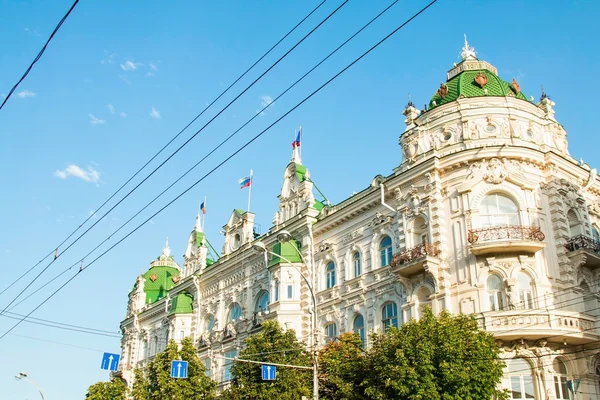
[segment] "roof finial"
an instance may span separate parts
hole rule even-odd
[[[291,162],[298,164],[302,164],[300,149],[302,138],[302,129],[301,126],[297,132],[295,129],[294,136],[294,141],[292,142],[293,152]]]
[[[460,54],[462,61],[471,60],[477,60],[476,55],[474,48],[469,46],[467,39],[466,34],[464,34],[464,45]]]
[[[171,250],[168,243],[168,236],[166,239],[166,243],[162,253],[164,256],[169,257],[171,254]]]
[[[543,85],[541,87],[541,99],[539,100],[542,100],[546,98],[547,98],[547,94],[545,92]]]
[[[406,108],[411,107],[413,107],[414,106],[412,102],[412,98],[410,92],[408,95],[408,103],[406,107]]]

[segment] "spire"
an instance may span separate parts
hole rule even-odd
[[[464,45],[460,54],[461,59],[462,61],[473,60],[477,60],[476,53],[473,47],[470,47],[467,40],[466,34],[464,34]]]
[[[292,158],[291,157],[291,162],[298,164],[302,164],[302,162],[298,147],[296,145],[293,149]]]
[[[168,236],[166,239],[166,243],[164,249],[163,247],[162,255],[166,257],[169,257],[171,254],[171,250],[168,243]]]
[[[293,152],[291,160],[291,162],[298,164],[302,164],[300,149],[302,138],[302,127],[300,127],[298,131],[294,133],[294,141],[292,142]]]
[[[195,231],[198,232],[202,232],[201,221],[201,216],[199,211],[197,214],[195,227]]]

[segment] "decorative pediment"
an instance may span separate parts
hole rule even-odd
[[[375,216],[368,225],[368,227],[372,229],[379,226],[389,223],[393,222],[393,217],[391,216],[383,215],[382,213],[378,212],[377,212]]]
[[[321,244],[317,247],[319,253],[325,253],[330,251],[333,250],[334,246],[333,244],[326,242],[325,242]]]

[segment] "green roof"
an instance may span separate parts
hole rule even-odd
[[[240,216],[244,214],[246,211],[245,211],[238,209],[234,209],[234,211],[240,215]]]
[[[201,247],[202,246],[205,235],[203,232],[200,232],[196,231],[196,243],[197,247]]]
[[[279,243],[279,242],[273,245],[271,250],[274,254],[271,258],[269,263],[269,267],[276,265],[280,263],[287,263],[288,261],[292,263],[302,263],[302,259],[299,253],[301,246],[299,242],[295,240],[290,240],[289,242]]]
[[[208,267],[214,264],[216,261],[213,260],[207,257],[206,262],[207,267]]]
[[[186,292],[182,292],[172,299],[171,308],[169,314],[188,314],[193,312],[193,296]]]
[[[177,268],[168,266],[154,266],[145,273],[144,273],[143,277],[145,281],[144,286],[144,291],[146,294],[146,299],[145,303],[148,304],[153,303],[166,296],[168,290],[174,287],[179,278],[179,271]]]
[[[464,71],[453,77],[445,83],[449,92],[442,98],[437,90],[432,97],[427,110],[430,110],[441,105],[454,101],[460,98],[485,97],[501,97],[512,96],[527,101],[527,97],[521,92],[517,93],[512,89],[511,84],[503,80],[489,70],[482,69]],[[487,77],[487,82],[482,88],[475,82],[475,78],[480,72]]]
[[[313,203],[313,208],[314,208],[319,211],[320,214],[321,212],[325,206],[321,201],[317,200],[316,199],[314,205]]]
[[[303,182],[306,178],[305,179],[306,171],[306,167],[301,164],[297,163],[295,163],[296,176],[299,182]]]

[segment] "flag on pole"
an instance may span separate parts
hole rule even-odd
[[[252,178],[251,176],[247,176],[238,180],[238,181],[240,185],[240,189],[241,189],[252,186],[251,185]]]
[[[200,206],[200,208],[202,212],[202,214],[206,214],[205,201],[203,201]]]
[[[292,142],[292,146],[293,148],[300,147],[301,143],[301,128],[300,128],[297,134],[296,139]]]

